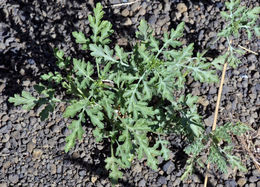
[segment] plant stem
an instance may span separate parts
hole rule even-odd
[[[220,87],[218,92],[218,96],[215,110],[214,119],[212,129],[213,132],[216,128],[216,126],[218,114],[219,107],[221,99],[221,98],[223,87],[225,76],[226,71],[228,63],[228,61],[227,63],[228,57],[226,57],[222,72],[221,82],[220,83]],[[209,164],[208,162],[207,167],[204,183],[204,187],[207,187],[208,175],[208,171],[210,167],[210,162]],[[231,46],[231,42],[232,41],[228,40],[229,42],[229,46]],[[228,50],[230,49],[229,47]]]

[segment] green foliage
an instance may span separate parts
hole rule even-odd
[[[240,122],[235,124],[227,123],[224,125],[216,128],[216,130],[204,136],[199,137],[188,146],[185,149],[186,154],[191,157],[188,159],[184,174],[182,175],[182,179],[186,179],[190,173],[191,173],[196,162],[194,161],[198,161],[209,148],[210,151],[206,163],[200,163],[205,164],[209,162],[216,165],[220,171],[226,173],[228,168],[230,164],[232,168],[237,167],[241,171],[246,172],[247,170],[243,165],[239,157],[234,155],[232,151],[234,147],[232,144],[232,136],[235,135],[240,136],[244,133],[250,130],[250,127]]]
[[[38,94],[38,98],[33,97],[27,92],[22,92],[22,96],[16,95],[9,98],[9,102],[19,105],[28,110],[44,105],[45,107],[40,114],[42,120],[47,118],[54,108],[56,102],[67,102],[68,106],[62,116],[74,119],[68,127],[72,133],[66,139],[65,151],[67,152],[73,148],[77,139],[81,140],[84,134],[83,125],[89,120],[94,127],[93,134],[97,141],[111,141],[111,156],[105,159],[106,169],[110,171],[110,177],[114,184],[123,175],[120,169],[129,168],[134,158],[141,159],[145,157],[147,161],[147,165],[156,171],[158,167],[157,157],[162,156],[165,160],[169,159],[168,143],[164,135],[170,132],[177,132],[186,135],[191,143],[186,149],[186,153],[193,156],[188,160],[186,175],[191,172],[194,164],[194,159],[198,157],[201,151],[205,149],[204,140],[219,139],[230,143],[230,137],[226,134],[220,134],[224,131],[235,133],[242,131],[240,127],[234,132],[229,124],[214,133],[205,137],[203,124],[197,112],[196,102],[198,98],[189,94],[174,98],[174,92],[182,90],[185,86],[186,78],[189,73],[196,81],[205,82],[216,82],[218,78],[214,69],[220,69],[222,62],[221,58],[212,63],[208,63],[203,53],[194,54],[194,48],[193,43],[185,46],[179,40],[183,35],[184,23],[180,23],[176,28],[165,34],[162,40],[155,38],[151,29],[146,21],[142,20],[135,35],[139,40],[133,47],[133,51],[126,51],[118,45],[111,47],[109,37],[113,32],[111,23],[102,20],[104,13],[99,2],[94,10],[94,15],[89,15],[89,22],[92,29],[92,36],[87,37],[81,32],[74,31],[72,34],[78,44],[82,45],[81,49],[86,50],[90,60],[86,63],[84,59],[65,57],[64,52],[60,50],[54,50],[60,71],[50,72],[41,76],[47,85],[40,84],[34,87]],[[55,91],[52,86],[66,90],[66,100],[62,101],[55,97]],[[216,158],[221,158],[222,154],[229,153],[226,148],[212,153],[210,158],[218,164],[224,164],[217,162]],[[231,162],[231,165],[238,166],[237,158],[230,155],[223,157]],[[218,149],[216,145],[210,149]]]
[[[255,31],[256,35],[260,37],[259,30],[259,26],[256,26],[256,22],[259,17],[260,11],[260,7],[254,7],[253,9],[249,9],[244,6],[240,6],[240,0],[232,0],[229,2],[225,2],[226,7],[229,11],[227,12],[222,11],[221,13],[222,17],[226,20],[225,28],[217,35],[221,36],[226,37],[232,36],[237,37],[240,35],[240,31],[241,29],[245,29],[247,33],[249,39],[251,39],[252,35],[252,31]]]
[[[11,103],[14,103],[15,106],[19,105],[23,105],[22,109],[28,110],[32,109],[36,104],[37,99],[32,96],[29,92],[23,91],[22,90],[22,95],[20,96],[17,94],[14,95],[14,97],[10,97],[8,101]]]
[[[219,37],[224,37],[226,38],[228,43],[229,43],[229,50],[222,56],[226,56],[228,62],[230,66],[235,67],[240,63],[240,61],[237,56],[240,55],[244,54],[244,51],[232,45],[231,40],[233,38],[237,38],[239,37],[242,30],[244,30],[247,32],[247,36],[249,40],[252,38],[252,32],[255,32],[256,36],[260,37],[260,27],[256,23],[259,17],[260,11],[260,7],[255,7],[252,9],[250,9],[240,5],[240,0],[232,0],[229,2],[230,1],[225,2],[226,7],[228,10],[227,12],[223,11],[221,13],[222,16],[225,20],[225,25],[223,29],[218,34]]]

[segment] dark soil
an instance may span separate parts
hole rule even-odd
[[[0,0],[0,170],[0,187],[13,186],[111,186],[108,177],[108,173],[104,167],[104,161],[109,153],[108,147],[104,144],[97,144],[93,137],[91,128],[84,127],[86,131],[83,141],[77,144],[73,151],[67,154],[64,152],[65,138],[68,134],[67,125],[70,121],[61,117],[66,106],[60,104],[47,121],[41,122],[38,116],[39,111],[26,112],[19,107],[15,107],[6,101],[16,93],[20,93],[24,89],[32,92],[32,86],[39,82],[39,77],[42,73],[55,70],[55,58],[53,54],[53,48],[63,49],[67,55],[79,58],[85,56],[84,51],[80,51],[71,35],[72,31],[81,31],[88,35],[89,31],[87,16],[92,12],[94,5],[99,1],[91,0],[87,1],[79,0],[59,0],[55,1],[39,0],[30,1],[26,0]],[[101,2],[105,8],[105,18],[112,22],[114,31],[113,42],[128,48],[128,44],[134,41],[135,31],[141,19],[146,19],[155,30],[157,36],[162,38],[162,33],[168,31],[182,21],[186,24],[183,43],[194,43],[197,51],[207,48],[223,25],[223,21],[220,15],[220,11],[224,10],[224,0],[149,0],[139,1],[130,5],[112,6],[115,4],[133,2],[129,0],[105,0]],[[248,147],[259,163],[260,139],[260,68],[259,55],[248,53],[241,58],[242,62],[236,70],[229,68],[227,71],[219,115],[218,126],[230,121],[241,121],[251,126],[255,130],[244,137]],[[197,169],[190,179],[184,182],[180,180],[187,158],[183,151],[183,142],[180,137],[170,136],[172,154],[171,160],[166,162],[159,158],[160,162],[159,171],[153,171],[146,166],[145,160],[135,161],[130,169],[125,171],[125,176],[120,182],[120,186],[195,186],[203,186],[205,170]],[[226,174],[221,174],[211,167],[208,186],[248,186],[253,187],[260,186],[260,174],[247,151],[239,143],[234,152],[242,157],[244,162],[248,169],[248,173],[242,173],[236,170],[231,170]],[[201,84],[190,79],[186,92],[190,92],[200,97],[199,107],[205,123],[208,128],[212,125],[218,88],[218,84]],[[243,34],[237,42],[242,46],[259,53],[260,39],[255,37],[249,42]],[[214,58],[226,48],[226,41],[220,41],[209,49],[208,56]],[[259,5],[258,0],[244,1],[243,4],[251,8]]]

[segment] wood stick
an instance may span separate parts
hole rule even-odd
[[[212,129],[213,132],[216,128],[216,125],[218,116],[218,112],[221,99],[221,98],[223,87],[225,76],[226,71],[227,67],[227,62],[225,62],[224,66],[223,67],[221,80],[220,84],[220,88],[219,88],[217,101],[215,111],[213,124]],[[207,164],[207,169],[204,182],[204,187],[207,187],[208,175],[208,171],[210,168],[210,163]],[[224,60],[227,61],[227,57],[226,60]]]
[[[255,52],[240,45],[238,45],[238,46],[248,52],[252,53],[256,55],[257,55],[259,54]]]

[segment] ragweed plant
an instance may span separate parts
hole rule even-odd
[[[73,119],[72,123],[67,127],[72,131],[66,139],[65,151],[67,152],[73,148],[78,138],[82,139],[84,132],[83,127],[88,118],[95,128],[93,133],[97,141],[106,141],[111,143],[111,154],[105,159],[106,167],[110,172],[109,176],[114,184],[123,174],[121,170],[125,168],[130,168],[132,162],[135,157],[139,159],[146,158],[148,166],[157,171],[158,166],[157,156],[162,156],[165,160],[169,159],[168,141],[165,140],[168,132],[177,132],[186,135],[190,141],[197,141],[204,133],[204,128],[196,106],[197,97],[190,94],[176,97],[174,93],[184,88],[187,74],[191,75],[196,80],[202,82],[216,82],[218,78],[214,70],[222,65],[217,62],[209,63],[201,53],[193,54],[193,43],[185,46],[179,40],[183,35],[184,23],[180,23],[176,29],[172,29],[169,33],[165,33],[162,40],[156,39],[146,21],[142,20],[136,34],[138,40],[133,46],[133,51],[126,51],[120,46],[111,47],[109,36],[113,33],[111,22],[102,20],[103,14],[102,7],[99,2],[94,10],[94,15],[88,16],[92,34],[89,38],[81,32],[72,32],[73,36],[80,45],[82,50],[86,50],[88,60],[68,57],[60,50],[56,50],[55,54],[60,71],[41,75],[41,79],[50,83],[46,85],[42,84],[35,86],[35,90],[39,93],[39,97],[33,97],[30,93],[23,91],[21,96],[17,95],[9,98],[9,102],[19,105],[23,105],[23,108],[29,110],[43,105],[43,109],[40,115],[43,121],[54,109],[56,103],[65,101],[56,98],[55,89],[50,85],[56,85],[66,90],[68,106],[62,116]],[[193,149],[192,145],[189,150]]]
[[[231,67],[236,68],[240,62],[239,58],[237,58],[245,53],[246,52],[237,46],[234,46],[231,40],[234,39],[238,38],[241,34],[242,33],[246,32],[247,34],[248,39],[251,40],[253,32],[255,35],[259,37],[260,35],[260,28],[258,24],[257,25],[257,20],[259,20],[260,8],[260,7],[255,7],[252,9],[240,5],[240,0],[232,0],[229,2],[225,2],[226,7],[228,11],[222,11],[221,14],[225,21],[224,26],[224,28],[218,33],[218,37],[220,38],[224,37],[226,40],[228,44],[228,50],[223,55],[219,56],[216,60],[224,62],[227,58],[228,63]]]
[[[201,167],[206,167],[202,161],[201,152],[205,153],[205,148],[209,150],[209,154],[207,156],[207,164],[212,163],[216,165],[219,170],[223,172],[227,172],[228,166],[235,167],[242,171],[246,172],[247,170],[243,165],[239,157],[232,154],[232,150],[235,145],[232,145],[231,136],[233,135],[240,136],[251,128],[246,125],[241,123],[237,123],[233,126],[232,123],[226,123],[224,126],[218,127],[210,133],[199,137],[188,146],[186,147],[185,151],[190,157],[187,161],[186,169],[182,177],[184,180],[191,173],[196,163],[195,159]],[[236,68],[240,62],[238,56],[244,54],[244,52],[242,49],[238,48],[232,44],[231,40],[239,37],[244,30],[246,31],[249,41],[252,37],[252,32],[255,31],[256,36],[260,36],[259,28],[256,24],[260,11],[260,7],[256,7],[252,9],[249,9],[244,6],[240,6],[240,0],[232,0],[229,2],[225,2],[226,7],[228,10],[227,12],[223,11],[220,13],[225,20],[224,28],[218,33],[218,38],[215,42],[222,37],[224,37],[228,43],[228,48],[224,52],[224,54],[216,58],[212,63],[217,66],[220,64],[224,65],[224,69],[229,65],[234,68]],[[220,65],[217,69],[223,69]],[[207,184],[206,179],[204,185]]]

